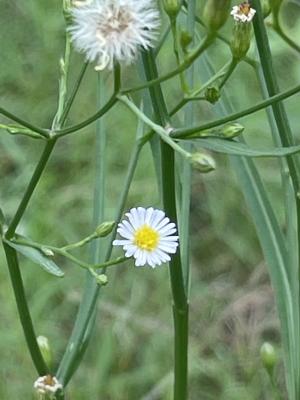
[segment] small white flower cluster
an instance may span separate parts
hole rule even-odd
[[[239,22],[246,23],[251,22],[256,12],[256,10],[250,7],[249,3],[248,2],[244,2],[241,4],[233,7],[231,14],[233,16],[234,20]]]
[[[125,239],[121,240],[115,240],[112,245],[124,247],[126,257],[135,257],[135,266],[143,266],[147,264],[153,268],[157,265],[167,262],[171,259],[169,254],[175,254],[178,244],[178,236],[173,236],[177,231],[175,223],[170,222],[170,218],[166,217],[164,212],[160,210],[156,210],[151,207],[146,209],[141,207],[133,208],[126,214],[128,220],[123,220],[118,226],[117,232]]]
[[[52,377],[51,375],[46,375],[38,378],[34,383],[34,387],[39,394],[50,395],[54,395],[57,391],[62,389],[63,387],[59,382],[56,377]]]
[[[107,67],[112,70],[114,61],[130,64],[135,58],[140,48],[148,49],[153,46],[153,41],[157,35],[157,29],[159,26],[159,14],[153,5],[153,0],[93,0],[85,2],[76,2],[71,12],[73,20],[72,25],[67,29],[70,33],[73,44],[76,50],[86,54],[86,59],[90,62],[97,62],[96,70],[102,70]]]

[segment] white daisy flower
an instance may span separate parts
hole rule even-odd
[[[63,388],[63,387],[59,382],[56,377],[52,377],[51,375],[45,375],[47,376],[42,376],[37,379],[34,383],[34,387],[39,394],[50,395],[54,394],[59,390]]]
[[[256,10],[250,7],[249,3],[248,2],[244,2],[237,6],[234,6],[231,12],[231,14],[233,17],[235,21],[246,23],[244,22],[251,22],[256,12]]]
[[[170,222],[170,220],[163,211],[150,208],[147,209],[140,207],[132,208],[126,215],[129,220],[124,220],[118,224],[117,231],[125,240],[115,240],[112,245],[119,246],[123,246],[126,257],[135,257],[135,266],[143,266],[147,264],[153,268],[157,265],[160,265],[171,260],[169,254],[175,254],[178,244],[178,236],[173,236],[177,231],[175,223]]]
[[[96,70],[102,70],[107,67],[112,70],[114,61],[122,62],[128,65],[135,59],[140,48],[148,49],[153,46],[153,40],[157,37],[159,22],[159,14],[158,10],[154,8],[153,0],[93,0],[72,9],[71,14],[73,18],[73,24],[68,28],[74,47],[80,52],[85,53],[87,60],[91,62],[96,61],[97,63]]]

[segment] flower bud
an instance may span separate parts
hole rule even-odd
[[[232,124],[228,124],[224,125],[220,131],[220,136],[225,138],[230,139],[240,135],[244,130],[244,128],[241,124],[237,123],[230,123]]]
[[[238,136],[244,131],[244,127],[241,124],[237,123],[229,123],[217,128],[204,130],[194,133],[189,136],[189,138],[205,138],[214,137],[224,139],[231,139]]]
[[[245,57],[249,49],[251,42],[251,24],[247,22],[242,22],[236,21],[234,25],[233,33],[233,37],[231,43],[231,47],[232,55],[236,60],[240,60],[244,57]]]
[[[179,12],[181,8],[182,2],[181,0],[162,0],[164,9],[170,18],[175,18]]]
[[[193,39],[191,34],[185,30],[180,32],[180,44],[183,51],[186,52],[187,50],[187,48],[191,43]]]
[[[109,235],[112,231],[115,225],[115,222],[111,221],[112,222],[105,222],[99,225],[95,231],[96,237],[104,237]]]
[[[225,23],[228,18],[230,9],[230,5],[231,1],[229,0],[207,0],[204,8],[203,15],[203,20],[205,24],[208,28],[210,32],[215,32],[221,28]]]
[[[50,368],[51,368],[53,360],[52,356],[52,352],[50,346],[48,338],[44,336],[38,336],[37,338],[37,342],[42,355],[45,361],[46,365]]]
[[[96,281],[99,286],[104,286],[108,284],[108,278],[106,274],[100,274],[95,277]]]
[[[206,154],[202,152],[197,152],[192,154],[190,159],[193,167],[197,170],[202,173],[207,173],[216,169],[216,164],[213,158],[208,154]]]
[[[261,359],[264,367],[270,375],[273,373],[274,368],[276,365],[278,361],[278,357],[276,352],[274,348],[270,343],[266,342],[261,346],[260,353]]]
[[[205,99],[212,104],[214,104],[219,100],[220,96],[220,92],[218,88],[212,86],[207,88],[204,94]]]

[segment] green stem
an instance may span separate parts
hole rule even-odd
[[[171,27],[169,24],[165,31],[162,35],[161,38],[156,47],[154,50],[154,54],[156,58],[157,57],[165,42],[170,32],[171,28]]]
[[[172,71],[166,74],[156,78],[150,80],[146,83],[135,87],[130,88],[126,88],[122,90],[122,94],[126,94],[141,90],[147,88],[151,88],[151,87],[170,79],[175,76],[179,74],[188,68],[211,44],[216,36],[206,36],[203,40],[199,45],[188,57],[185,61]]]
[[[61,117],[61,123],[62,127],[64,125],[71,108],[76,96],[78,91],[81,84],[87,68],[89,64],[87,61],[86,63],[84,63],[82,67],[78,77],[74,85],[73,89],[69,98],[66,102],[64,110]]]
[[[188,297],[190,286],[191,275],[190,260],[190,216],[191,202],[192,180],[192,168],[190,163],[185,160],[182,160],[182,173],[180,178],[181,188],[180,224],[180,235],[181,257],[184,280],[185,291]],[[188,4],[186,29],[189,35],[194,39],[196,6],[196,0],[190,0]],[[185,124],[193,123],[194,117],[194,104],[190,103],[186,108],[184,114],[184,120]],[[187,71],[187,80],[190,87],[194,87],[194,76],[195,70],[194,65]],[[190,153],[192,150],[192,143],[183,143],[184,149]],[[185,322],[181,324],[184,326]]]
[[[175,338],[174,343],[175,360],[174,371],[174,400],[186,400],[187,396],[188,366],[188,305],[185,291],[183,273],[181,264],[180,249],[175,253],[170,262],[170,273],[173,301],[174,327]],[[161,140],[162,164],[163,200],[165,212],[171,220],[177,224],[177,220],[175,186],[175,162],[174,151],[168,144]],[[160,125],[165,126],[169,118],[160,85],[149,86],[150,95],[153,108],[157,121]],[[152,51],[143,52],[143,61],[146,79],[151,82],[157,78],[157,70],[154,57]]]
[[[71,127],[55,131],[56,132],[52,136],[56,138],[62,137],[67,135],[78,131],[84,128],[94,122],[100,118],[106,113],[116,104],[117,100],[116,93],[114,93],[104,106],[92,116],[78,124],[71,126]]]
[[[199,88],[190,93],[189,95],[185,97],[170,111],[169,115],[172,116],[178,112],[184,105],[191,101],[204,100],[206,99],[203,97],[199,98],[197,96],[225,74],[227,69],[228,69],[231,62],[229,62],[224,66],[215,74],[205,83]]]
[[[21,322],[31,356],[37,370],[40,375],[45,375],[48,371],[38,346],[28,306],[26,299],[25,292],[19,267],[16,250],[12,249],[6,244],[4,244],[5,251],[13,288]],[[25,211],[33,193],[38,183],[56,142],[56,139],[50,139],[47,143],[27,189],[23,197],[15,215],[6,233],[6,238],[9,239],[13,236],[18,225]],[[34,127],[19,119],[13,119],[31,129],[37,131]],[[47,132],[47,138],[49,138],[49,131],[44,131],[42,132]],[[71,101],[69,108],[70,109],[73,101]],[[42,134],[41,129],[37,132]]]
[[[294,95],[300,91],[300,85],[297,86],[284,92],[278,94],[272,95],[268,99],[261,102],[244,110],[234,113],[211,122],[206,123],[195,127],[175,129],[170,135],[171,137],[178,138],[183,138],[187,137],[192,134],[207,129],[213,128],[224,124],[228,122],[233,121],[248,115],[252,114],[269,106],[277,103],[285,99]]]
[[[10,119],[31,130],[34,132],[35,132],[46,138],[49,138],[49,130],[40,128],[35,126],[28,122],[18,117],[1,107],[0,108],[0,114],[1,114]]]
[[[221,89],[225,84],[228,80],[234,71],[236,67],[238,64],[238,60],[233,58],[231,61],[229,66],[227,70],[225,75],[219,85],[219,89]]]
[[[20,270],[16,251],[7,244],[3,242],[3,245],[5,252],[11,280],[20,319],[23,329],[28,348],[33,362],[37,371],[40,376],[47,374],[49,371],[46,365],[39,348],[36,338],[36,333],[35,333],[31,317],[28,307],[21,274]]]
[[[279,26],[274,27],[276,26],[273,27],[276,33],[292,48],[299,53],[300,53],[300,46],[296,44],[293,40],[288,37],[282,29],[281,26],[277,25]]]
[[[99,287],[93,282],[88,282],[86,287],[85,292],[69,342],[69,344],[58,369],[57,374],[59,380],[66,386],[75,370],[78,364],[78,360],[83,354],[83,346],[86,342],[85,337],[87,329],[90,325],[99,291]],[[115,220],[120,221],[125,205],[131,183],[136,167],[141,149],[149,138],[148,136],[137,141],[132,152],[126,177],[123,191],[120,197],[120,202]],[[112,250],[112,242],[116,235],[116,231],[117,227],[115,227],[112,233],[106,256],[106,260],[109,260]],[[73,349],[77,349],[76,353]]]
[[[45,146],[44,150],[38,163],[33,174],[29,184],[22,199],[15,215],[9,226],[5,236],[8,240],[12,238],[19,223],[26,209],[34,191],[36,187],[45,168],[53,149],[55,145],[56,141],[52,139],[47,142]]]
[[[186,159],[189,159],[190,155],[190,153],[186,151],[173,140],[169,137],[168,132],[168,131],[148,118],[141,110],[137,108],[135,104],[130,101],[126,96],[118,96],[119,100],[123,102],[130,110],[134,112],[134,113],[138,118],[142,120],[157,133],[164,142],[165,142],[177,152]]]
[[[272,57],[260,2],[259,0],[252,0],[253,5],[257,11],[257,15],[253,22],[256,41],[262,67],[263,74],[268,92],[270,96],[274,96],[279,92],[279,88],[274,68],[272,62]],[[291,396],[295,396],[295,399],[299,399],[300,393],[300,387],[299,336],[300,327],[299,326],[299,320],[300,308],[299,303],[300,299],[298,286],[297,292],[292,294],[298,301],[294,310],[298,314],[293,318],[298,322],[294,334],[295,338],[290,344],[293,351],[291,355],[293,366],[291,373],[292,382],[294,383],[294,387],[289,388]],[[272,104],[272,108],[274,115],[281,142],[283,146],[292,146],[294,141],[286,112],[283,104],[279,102]],[[300,202],[299,195],[300,185],[298,171],[296,160],[291,156],[286,157],[294,192],[296,208],[298,250],[298,263],[300,259]],[[298,284],[300,275],[300,263],[298,269]]]

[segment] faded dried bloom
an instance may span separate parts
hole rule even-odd
[[[248,2],[244,2],[237,6],[234,6],[231,12],[231,14],[233,17],[235,21],[246,23],[244,22],[251,22],[256,12],[256,10],[250,7],[249,3]]]
[[[50,375],[44,375],[46,376],[39,377],[34,383],[34,387],[39,394],[50,395],[50,396],[56,393],[57,391],[62,389],[63,387],[59,382],[56,377],[54,377]]]
[[[123,220],[118,226],[117,231],[124,240],[115,240],[112,245],[119,246],[123,246],[126,257],[134,257],[136,266],[150,265],[153,269],[156,265],[160,265],[171,260],[169,254],[176,253],[178,242],[178,236],[173,236],[177,231],[175,223],[170,222],[170,218],[166,217],[164,212],[160,210],[156,210],[151,207],[146,209],[141,207],[133,208],[126,214],[128,220]]]
[[[157,37],[159,24],[159,14],[152,0],[94,0],[78,7],[74,7],[71,12],[73,22],[68,29],[74,46],[76,50],[85,54],[88,61],[92,62],[96,61],[96,70],[102,70],[107,67],[112,70],[115,61],[128,65],[134,61],[140,48],[147,49],[153,46],[153,41]]]

